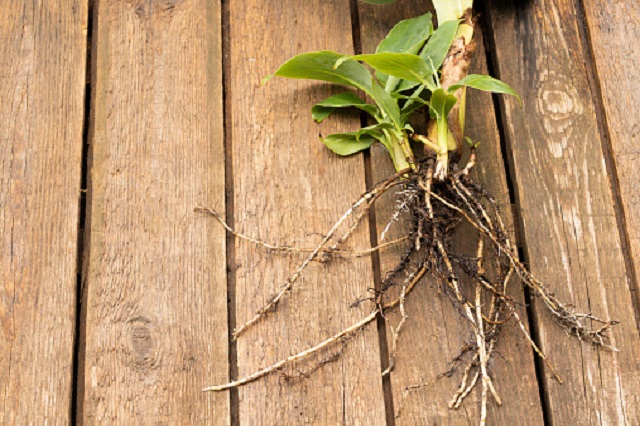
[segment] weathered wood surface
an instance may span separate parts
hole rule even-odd
[[[615,170],[614,191],[618,191],[623,207],[623,220],[619,224],[630,244],[631,266],[633,277],[636,281],[632,289],[636,302],[636,317],[640,322],[640,292],[637,286],[638,273],[640,267],[640,187],[638,167],[636,163],[640,158],[640,82],[636,71],[640,64],[640,3],[635,2],[583,0],[590,37],[593,64],[597,74],[597,89],[602,90],[594,95],[601,97],[606,121],[606,130],[613,156]]]
[[[472,393],[459,410],[450,410],[447,405],[460,384],[461,368],[451,378],[444,378],[428,386],[406,392],[407,386],[428,383],[451,368],[450,362],[459,355],[462,347],[470,338],[468,325],[448,300],[439,293],[436,281],[426,278],[407,300],[406,307],[409,318],[400,338],[395,368],[391,375],[395,413],[400,414],[395,423],[401,425],[430,424],[478,424],[480,392]],[[494,403],[490,407],[489,424],[526,424],[537,425],[542,423],[542,415],[532,353],[522,334],[516,327],[507,326],[496,349],[500,354],[492,365],[498,391],[508,409],[500,409]],[[470,91],[468,95],[468,110],[484,112],[468,115],[467,132],[472,139],[480,141],[478,168],[474,176],[495,195],[502,210],[508,214],[511,208],[498,132],[490,94]],[[409,18],[428,11],[424,2],[413,0],[386,6],[361,5],[360,20],[364,53],[373,52],[378,42],[398,20]],[[394,172],[385,149],[372,149],[372,170],[375,182]],[[396,206],[392,196],[375,205],[378,234],[385,227]],[[478,46],[471,72],[487,74],[487,70],[482,36],[478,28],[477,36]],[[399,248],[382,252],[381,271],[389,270],[403,253],[403,249]],[[472,256],[475,249],[460,237],[456,248]],[[523,291],[514,285],[514,299],[523,302]],[[398,312],[388,316],[394,327],[401,318]],[[402,227],[398,227],[390,239],[401,237]],[[526,312],[521,312],[522,317],[526,319]]]
[[[320,127],[312,121],[309,112],[312,105],[340,89],[321,84],[273,78],[265,87],[260,87],[260,80],[293,55],[312,50],[330,49],[348,53],[353,52],[349,3],[341,0],[316,2],[244,0],[230,3],[230,66],[228,94],[231,98],[231,142],[232,146],[234,223],[238,230],[275,244],[311,247],[318,243],[321,237],[365,190],[364,162],[362,155],[347,159],[331,154],[317,139],[317,135],[349,130],[359,125],[358,113],[332,117]],[[374,325],[357,334],[344,348],[341,357],[305,377],[286,380],[284,375],[276,374],[239,389],[239,416],[241,424],[333,424],[342,423],[376,425],[385,423],[377,329]],[[374,287],[370,258],[336,260],[326,265],[313,263],[281,303],[277,311],[238,338],[238,375],[243,376],[320,342],[366,316],[373,307],[365,303],[358,308],[350,308],[350,303],[368,295],[367,289]],[[287,278],[303,260],[304,256],[278,256],[237,240],[235,247],[236,319],[238,326],[250,319],[285,282]],[[370,244],[366,222],[351,241],[350,248],[363,248]],[[321,355],[321,359],[340,349],[340,345]],[[284,374],[299,375],[295,368],[286,370]]]
[[[87,1],[49,1],[48,3],[12,1],[4,2],[0,8],[0,424],[66,424],[70,420],[73,379],[73,364],[77,271],[77,249],[82,159],[87,23]]]
[[[87,424],[229,424],[229,397],[223,394],[213,397],[200,391],[207,384],[228,379],[225,233],[209,218],[193,213],[195,205],[206,205],[224,211],[225,200],[221,57],[221,16],[219,1],[120,2],[98,1],[95,16],[93,123],[91,144],[90,231],[86,285],[86,339],[82,420]]]
[[[447,299],[438,296],[436,283],[427,279],[407,300],[408,321],[400,339],[395,370],[385,382],[380,375],[388,348],[374,323],[348,341],[313,359],[241,388],[235,395],[201,393],[202,387],[245,375],[317,343],[370,313],[371,305],[349,306],[369,293],[379,272],[369,257],[312,264],[276,311],[230,344],[228,324],[243,324],[279,289],[304,256],[279,256],[228,237],[212,218],[192,212],[198,204],[223,212],[239,230],[273,243],[310,247],[372,182],[393,172],[380,147],[374,147],[369,157],[338,158],[317,141],[316,134],[351,130],[360,124],[357,112],[340,112],[319,126],[308,116],[311,104],[343,89],[318,83],[274,79],[262,88],[259,81],[292,55],[311,50],[354,51],[353,36],[361,38],[362,51],[369,53],[396,21],[423,13],[428,7],[420,0],[404,0],[383,7],[342,0],[302,1],[131,0],[95,2],[88,206],[84,254],[82,319],[76,324],[77,272],[83,127],[90,114],[83,107],[89,1],[52,0],[30,4],[10,0],[0,11],[0,424],[44,423],[129,424],[477,424],[479,394],[473,393],[458,412],[445,407],[460,380],[459,373],[404,395],[406,386],[427,382],[446,370],[470,334]],[[510,167],[503,165],[498,125],[491,96],[470,92],[468,133],[482,142],[476,176],[498,196],[503,212],[509,212],[508,174],[514,188],[520,243],[533,272],[575,308],[621,321],[612,334],[619,353],[597,351],[566,336],[541,307],[534,303],[533,331],[566,383],[560,386],[543,367],[536,378],[532,350],[513,326],[506,326],[495,360],[491,366],[504,407],[489,406],[490,424],[640,424],[640,339],[633,303],[640,254],[639,192],[635,170],[639,87],[634,74],[640,23],[636,1],[494,0],[485,8],[486,38],[495,71],[523,96],[524,106],[507,97],[498,104]],[[395,200],[390,196],[378,204],[373,224],[364,223],[348,247],[365,249],[386,224]],[[379,269],[384,273],[400,252],[396,249],[381,252]],[[74,377],[74,327],[81,327],[78,376]],[[473,65],[478,72],[487,72],[482,42]],[[330,361],[317,370],[315,362]]]
[[[505,131],[510,152],[526,256],[532,271],[559,296],[577,309],[621,321],[613,330],[613,343],[621,352],[597,350],[568,337],[550,318],[541,305],[535,304],[535,319],[543,350],[547,352],[565,383],[561,385],[552,378],[545,368],[544,383],[549,420],[555,424],[573,424],[577,419],[586,424],[637,424],[640,420],[640,359],[637,355],[640,344],[613,202],[610,180],[606,170],[601,138],[588,79],[576,10],[572,0],[525,2],[500,1],[491,3],[490,11],[499,77],[511,84],[524,100],[521,108],[514,99],[503,99]]]

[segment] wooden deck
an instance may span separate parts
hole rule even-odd
[[[432,280],[426,279],[407,301],[410,318],[400,339],[396,368],[390,378],[382,379],[389,346],[383,323],[370,326],[343,346],[324,354],[331,362],[299,379],[276,374],[231,392],[203,393],[201,388],[244,375],[315,344],[365,316],[371,307],[349,305],[364,296],[399,254],[392,249],[375,256],[312,266],[275,313],[233,343],[229,331],[251,317],[282,284],[301,258],[276,255],[228,236],[215,220],[192,211],[198,204],[214,208],[242,232],[277,244],[312,245],[370,184],[393,171],[380,149],[346,159],[331,155],[316,138],[317,134],[352,129],[360,123],[357,113],[346,113],[317,126],[307,114],[312,104],[338,89],[315,83],[275,80],[260,88],[260,80],[293,54],[321,49],[370,52],[395,22],[427,11],[425,0],[404,0],[389,6],[373,6],[350,0],[46,0],[35,2],[8,0],[0,8],[0,424],[162,424],[279,425],[283,424],[440,425],[478,424],[480,395],[474,392],[458,411],[448,410],[447,403],[460,381],[460,372],[410,392],[405,388],[428,382],[446,370],[470,335],[449,303],[440,298]],[[513,86],[523,97],[522,107],[514,99],[471,93],[468,133],[482,142],[477,178],[497,194],[504,211],[512,210],[518,244],[533,273],[574,307],[621,321],[612,334],[617,353],[600,351],[567,336],[535,302],[526,311],[533,336],[556,367],[565,384],[557,383],[513,325],[506,326],[499,351],[492,366],[504,406],[490,405],[490,425],[640,425],[640,297],[637,288],[640,265],[640,148],[640,82],[637,71],[640,59],[640,3],[634,0],[493,0],[479,6],[481,28],[474,70],[493,73]],[[351,247],[365,248],[375,242],[395,201],[389,196],[357,234]],[[529,295],[514,289],[515,299],[529,302]]]

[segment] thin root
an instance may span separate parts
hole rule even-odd
[[[380,315],[387,321],[383,314],[388,310],[399,307],[401,317],[395,329],[390,323],[391,343],[388,368],[381,374],[390,374],[395,368],[399,337],[408,319],[405,300],[428,271],[442,284],[438,289],[448,296],[473,332],[473,341],[467,343],[455,362],[459,362],[468,351],[473,354],[463,372],[460,384],[449,403],[449,409],[458,409],[477,383],[481,385],[480,425],[486,425],[489,397],[501,405],[502,401],[495,387],[490,368],[501,326],[511,319],[515,321],[529,344],[561,384],[561,378],[547,357],[532,338],[518,312],[521,305],[508,295],[507,289],[512,278],[516,277],[541,299],[553,316],[566,331],[601,348],[615,350],[608,342],[606,333],[617,322],[599,319],[591,314],[574,313],[528,271],[519,259],[493,197],[471,180],[470,173],[476,163],[475,148],[462,171],[454,166],[446,173],[438,169],[433,158],[425,160],[416,172],[403,171],[380,183],[354,203],[323,237],[321,242],[313,249],[272,245],[236,232],[213,210],[201,207],[195,210],[212,215],[231,233],[237,237],[275,252],[309,254],[280,289],[258,313],[235,331],[234,338],[276,308],[279,302],[292,287],[309,263],[333,256],[362,256],[408,240],[406,252],[392,270],[388,272],[374,298],[375,308],[367,317],[311,348],[293,355],[241,379],[222,385],[209,387],[204,391],[219,391],[240,386],[280,370],[292,363],[301,361],[362,329]],[[403,212],[407,212],[411,227],[407,235],[366,250],[350,251],[340,248],[367,216],[370,208],[387,190],[402,184],[396,209],[381,235],[380,242]],[[464,220],[477,231],[475,258],[452,250],[451,233]],[[440,374],[434,380],[405,388],[396,417],[402,413],[409,392],[431,385],[441,378],[453,374],[454,365],[450,371]],[[315,367],[299,370],[298,376],[305,376],[339,357],[341,350],[324,357]],[[400,296],[388,302],[390,288],[401,284]],[[329,242],[349,219],[342,235],[328,248]],[[597,328],[586,327],[589,321],[599,323]],[[294,376],[283,373],[285,379]]]
[[[314,347],[290,356],[272,365],[243,378],[222,385],[207,387],[202,391],[220,391],[241,386],[259,379],[267,375],[274,373],[290,363],[301,360],[319,351],[344,337],[361,329],[374,320],[380,311],[376,309],[365,318],[349,327],[337,334],[332,336]]]

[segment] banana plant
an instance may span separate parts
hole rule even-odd
[[[474,25],[472,14],[473,0],[432,0],[435,9],[439,27],[454,22],[459,22],[447,60],[443,63],[442,76],[442,87],[446,90],[455,82],[464,78],[467,74],[469,64],[475,45],[473,41]],[[460,152],[462,147],[461,142],[464,135],[465,121],[466,86],[452,93],[457,99],[458,105],[453,105],[449,111],[447,107],[443,110],[451,113],[452,117],[445,117],[432,110],[427,137],[418,137],[423,141],[438,146],[437,164],[435,173],[436,179],[442,180],[447,177],[449,162],[449,151]],[[397,0],[363,0],[367,3],[374,4],[388,4]]]
[[[410,233],[405,237],[417,239],[405,256],[412,259],[410,270],[404,260],[394,269],[409,276],[429,270],[446,286],[458,308],[471,321],[476,339],[475,354],[465,371],[476,368],[475,379],[468,385],[469,374],[464,374],[461,389],[471,390],[477,381],[483,384],[479,425],[486,425],[488,395],[492,394],[499,406],[501,402],[487,371],[499,325],[513,316],[538,355],[546,362],[546,357],[535,344],[516,314],[516,307],[504,292],[511,276],[517,276],[544,304],[565,330],[604,349],[615,350],[604,333],[616,322],[572,312],[529,272],[517,258],[497,209],[484,209],[483,202],[496,207],[491,195],[473,182],[469,172],[476,161],[472,154],[465,168],[449,174],[459,152],[464,139],[477,146],[464,136],[466,87],[518,96],[507,84],[486,75],[467,74],[474,47],[474,24],[471,12],[472,0],[433,0],[439,20],[435,30],[430,13],[398,23],[377,47],[374,53],[350,55],[329,51],[321,51],[299,54],[281,65],[272,76],[318,80],[345,86],[355,90],[328,97],[311,108],[312,118],[321,123],[339,108],[357,108],[372,117],[374,124],[349,132],[329,135],[320,139],[337,155],[351,155],[366,149],[378,142],[386,147],[398,173],[368,191],[343,215],[280,290],[257,314],[234,332],[235,337],[274,309],[309,262],[315,259],[341,224],[354,213],[356,207],[402,183],[405,190],[399,192],[399,206],[392,218],[406,208],[410,213]],[[374,311],[366,318],[315,346],[238,380],[205,389],[218,391],[243,385],[279,370],[286,364],[306,357],[362,328],[395,304],[377,304]],[[462,219],[472,224],[471,232],[463,234],[478,247],[478,264],[459,262],[460,269],[476,286],[476,303],[472,306],[458,287],[458,272],[450,260],[463,257],[452,246],[450,237]],[[410,124],[411,115],[426,107],[431,119],[425,135],[416,134]],[[403,286],[402,294],[397,300],[404,317],[395,330],[388,368],[383,374],[388,374],[394,364],[397,338],[405,317],[402,305],[408,287]],[[411,137],[432,152],[428,161],[416,163],[409,141]],[[498,265],[509,264],[510,268],[501,268],[495,282],[490,282],[479,270],[488,262]],[[467,393],[457,392],[449,407],[457,408]],[[491,289],[491,300],[487,305],[482,303],[483,288]],[[364,0],[369,3],[384,4],[395,0]],[[366,203],[358,214],[365,214],[372,205]],[[601,324],[592,330],[583,321]],[[356,228],[352,228],[340,238],[343,242]],[[441,208],[433,209],[431,200],[438,200]],[[487,243],[494,248],[489,254],[484,250]],[[422,275],[416,275],[411,285],[415,285]],[[483,306],[488,306],[489,317],[485,316]],[[223,222],[228,231],[236,234]]]
[[[460,22],[448,55],[450,60],[444,62],[442,73],[442,84],[445,89],[449,89],[452,83],[463,78],[467,75],[472,52],[476,48],[473,40],[474,24],[472,17],[473,0],[433,0],[439,25],[455,21]],[[437,140],[442,149],[437,162],[435,173],[436,178],[441,180],[445,178],[448,171],[449,151],[455,151],[460,153],[462,146],[461,142],[464,136],[466,101],[466,86],[452,92],[456,98],[458,105],[451,109],[451,116],[444,120],[435,119],[435,126],[433,116],[429,126],[431,130],[429,135],[433,140]],[[447,152],[445,154],[443,137],[446,137]],[[445,126],[449,125],[445,135]]]
[[[379,44],[375,52],[370,54],[348,55],[330,51],[309,52],[295,56],[279,67],[265,82],[273,76],[289,78],[318,80],[358,89],[373,102],[368,102],[352,92],[332,96],[316,104],[311,110],[314,120],[321,122],[337,109],[351,107],[360,109],[372,117],[376,123],[351,132],[328,135],[320,140],[337,155],[350,155],[368,148],[378,141],[387,149],[398,172],[416,170],[417,166],[409,141],[410,137],[422,143],[437,155],[436,178],[442,180],[446,179],[449,163],[449,152],[458,150],[463,133],[450,131],[451,123],[457,120],[460,127],[464,128],[464,113],[457,113],[458,118],[454,120],[450,116],[453,110],[464,111],[464,89],[468,87],[518,96],[507,84],[483,74],[465,76],[452,84],[444,73],[449,52],[456,41],[472,37],[473,27],[460,19],[449,19],[460,14],[459,10],[471,2],[467,0],[461,2],[452,1],[436,2],[436,11],[440,14],[438,28],[434,30],[430,13],[399,22]],[[423,107],[428,108],[433,124],[427,135],[417,135],[409,123],[411,116]],[[369,3],[392,3],[388,0],[368,0]],[[375,72],[370,72],[364,64],[369,65]]]

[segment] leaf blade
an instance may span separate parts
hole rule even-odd
[[[320,139],[330,150],[339,155],[346,156],[354,154],[370,147],[376,140],[375,138],[369,135],[361,135],[358,139],[356,136],[356,132],[348,132],[344,133],[340,133],[332,134]]]
[[[355,61],[346,60],[339,69],[334,69],[334,64],[339,60],[345,56],[334,51],[318,51],[297,55],[287,61],[280,66],[273,75],[285,78],[319,80],[358,88],[370,94],[371,89],[371,75],[367,69],[361,64]]]
[[[469,74],[465,78],[450,86],[448,90],[451,93],[465,86],[479,90],[484,91],[511,95],[517,98],[521,104],[521,98],[508,84],[500,80],[487,75]]]
[[[356,132],[356,139],[360,139],[363,135],[367,135],[371,136],[380,141],[384,139],[383,130],[393,130],[394,126],[390,123],[380,123],[362,128]]]
[[[432,16],[429,12],[425,14],[411,19],[401,21],[393,27],[387,35],[380,43],[376,49],[376,53],[394,52],[395,53],[417,53],[423,44],[429,37],[433,31]]]
[[[435,72],[440,69],[455,37],[457,29],[459,25],[459,21],[449,21],[439,26],[433,33],[418,56],[424,60],[428,67],[431,75]],[[414,82],[408,80],[403,82],[395,89],[400,92],[410,89],[418,85]]]
[[[399,131],[404,127],[400,116],[400,110],[397,101],[376,82],[374,82],[372,86],[372,91],[371,95],[381,109],[396,127]]]
[[[432,83],[427,79],[431,75],[431,71],[424,60],[417,55],[412,54],[387,52],[387,53],[364,54],[352,56],[349,58],[363,61],[375,69],[375,70],[400,79],[413,81],[419,83],[425,84],[429,87],[433,87]]]
[[[441,66],[453,42],[459,25],[459,21],[455,20],[446,22],[439,26],[434,32],[432,36],[426,44],[424,48],[418,55],[430,65],[432,64],[434,69],[438,70]]]
[[[457,101],[456,97],[450,93],[446,92],[443,88],[439,88],[432,92],[431,98],[429,102],[429,107],[432,118],[437,119],[446,119],[450,111],[453,107]]]
[[[417,54],[422,48],[427,39],[431,36],[433,29],[432,16],[430,12],[414,18],[401,21],[395,25],[377,47],[375,53],[404,53]],[[376,76],[385,86],[386,92],[393,92],[401,80],[396,77],[391,77],[383,72],[377,71]]]
[[[446,0],[433,0],[433,4],[436,11],[436,16],[437,16],[439,25],[443,24],[443,23],[461,18],[466,10],[472,8],[473,4],[473,0],[460,0],[456,1]]]
[[[316,104],[312,107],[311,111],[312,119],[318,123],[320,123],[323,121],[329,116],[336,110],[336,108],[330,107],[323,107]]]
[[[313,106],[311,111],[313,119],[319,123],[325,119],[338,108],[343,108],[354,107],[366,112],[375,118],[379,115],[379,109],[374,105],[369,104],[354,94],[349,92],[331,96]]]

